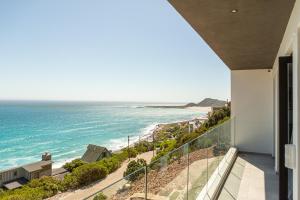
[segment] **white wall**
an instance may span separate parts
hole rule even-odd
[[[299,99],[300,91],[299,83],[300,81],[300,61],[299,63],[300,52],[300,1],[298,0],[295,3],[295,4],[288,24],[281,44],[276,58],[274,62],[273,69],[273,74],[275,81],[278,76],[278,59],[280,56],[284,56],[293,54],[293,115],[293,142],[296,147],[296,169],[293,170],[293,199],[300,200],[300,139],[299,129],[300,123],[300,119],[299,115],[300,111],[300,97]],[[278,135],[278,111],[275,112],[276,116],[276,135]],[[275,101],[278,101],[278,95],[275,96]],[[278,158],[275,156],[277,165],[278,167]],[[278,150],[278,143],[276,143],[276,150]],[[275,107],[278,109],[278,106]]]
[[[235,70],[231,72],[231,88],[232,116],[235,117],[235,144],[240,151],[273,154],[274,137],[273,128],[273,84],[272,73],[267,70]]]

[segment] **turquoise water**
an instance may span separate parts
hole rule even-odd
[[[136,141],[139,135],[146,135],[158,123],[164,123],[183,120],[186,120],[205,115],[204,113],[200,113],[192,110],[180,109],[146,108],[142,107],[149,104],[137,103],[101,103],[57,102],[0,102],[0,170],[40,160],[41,154],[46,151],[51,153],[54,161],[54,168],[73,158],[80,157],[84,152],[89,143],[106,146],[108,149],[115,150],[127,144],[127,136],[131,134],[131,141]]]

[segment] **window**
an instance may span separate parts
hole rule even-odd
[[[13,175],[16,176],[17,176],[17,171],[14,171]]]

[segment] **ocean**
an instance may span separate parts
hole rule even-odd
[[[127,136],[130,135],[131,142],[137,141],[140,136],[147,135],[159,123],[166,123],[192,119],[196,117],[202,117],[207,114],[198,111],[187,109],[153,108],[148,108],[144,106],[156,104],[141,103],[101,102],[64,102],[30,101],[0,101],[0,170],[1,170],[41,160],[41,155],[45,152],[50,152],[54,161],[54,167],[59,167],[66,162],[79,157],[84,153],[88,144],[94,144],[104,146],[111,150],[116,150],[127,145]]]

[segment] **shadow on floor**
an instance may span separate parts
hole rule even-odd
[[[240,199],[244,200],[248,199],[263,200],[278,200],[278,177],[274,170],[274,160],[271,156],[267,155],[256,154],[246,153],[239,153],[237,158],[228,176],[219,196],[218,200],[233,200]]]

